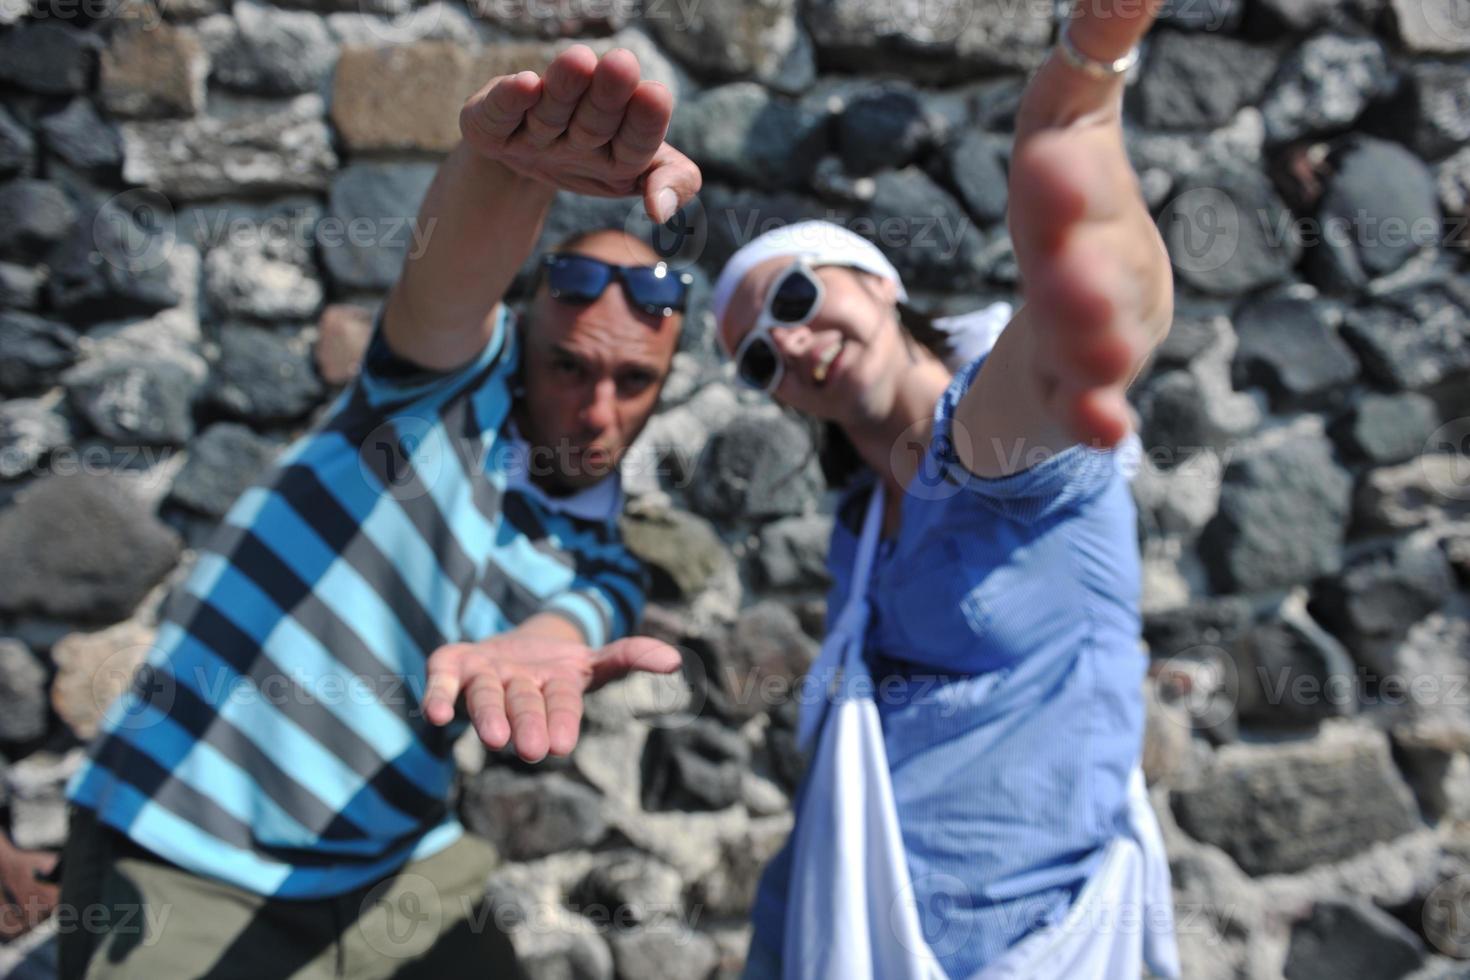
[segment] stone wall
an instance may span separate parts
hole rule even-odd
[[[0,694],[0,802],[22,847],[55,847],[65,833],[58,787],[152,638],[160,602],[232,499],[353,375],[374,307],[425,234],[413,218],[438,158],[455,143],[459,103],[491,75],[544,65],[566,38],[628,48],[680,97],[674,137],[706,170],[706,187],[677,255],[707,284],[731,249],[777,221],[827,216],[879,240],[928,309],[963,310],[1019,291],[1005,224],[1008,130],[1026,71],[1039,63],[1054,32],[1050,4],[941,0],[477,0],[472,4],[307,0],[277,7],[250,0],[12,0],[0,3]],[[1128,98],[1129,148],[1176,264],[1180,311],[1171,336],[1133,391],[1147,453],[1135,485],[1146,564],[1146,638],[1152,661],[1146,765],[1173,862],[1180,939],[1190,980],[1470,976],[1452,957],[1469,957],[1470,820],[1470,460],[1470,8],[1465,0],[1176,0],[1153,35]],[[683,679],[632,679],[594,695],[575,756],[531,768],[463,742],[460,808],[469,826],[494,841],[506,861],[490,884],[533,976],[734,976],[757,872],[789,831],[789,796],[800,774],[787,691],[813,657],[820,631],[830,506],[806,427],[733,387],[702,314],[692,318],[664,403],[630,463],[627,539],[653,565],[655,590],[644,627],[688,652]],[[632,201],[561,200],[545,236],[608,223],[649,231]],[[0,951],[0,967],[44,977],[51,952],[44,933]]]

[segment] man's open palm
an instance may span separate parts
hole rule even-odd
[[[624,48],[611,51],[600,60],[586,45],[575,45],[559,55],[541,76],[529,71],[495,78],[465,103],[460,116],[461,135],[477,152],[521,174],[572,192],[611,197],[642,194],[649,215],[660,224],[697,193],[702,179],[696,164],[664,141],[673,113],[673,95],[659,82],[642,80],[637,58]]]
[[[462,697],[468,716],[484,744],[498,750],[513,742],[517,753],[524,761],[535,762],[549,754],[566,755],[575,747],[580,729],[583,694],[635,670],[669,674],[680,668],[681,656],[673,647],[648,637],[631,637],[595,650],[579,643],[511,632],[479,643],[456,643],[441,648],[429,657],[424,710],[431,723],[442,726],[454,717],[456,702]]]

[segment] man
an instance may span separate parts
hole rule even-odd
[[[450,747],[468,723],[492,749],[512,745],[526,762],[571,752],[577,739],[583,692],[631,670],[674,671],[678,653],[652,640],[626,639],[641,611],[640,567],[619,544],[617,464],[652,412],[675,349],[688,284],[621,231],[585,236],[544,261],[531,316],[518,328],[502,298],[531,252],[557,188],[615,196],[641,191],[651,214],[662,221],[699,189],[699,170],[664,143],[673,101],[623,50],[598,58],[580,45],[561,55],[542,78],[528,72],[492,81],[461,110],[462,142],[443,163],[420,208],[430,243],[405,269],[379,315],[360,378],[234,507],[167,608],[156,645],[130,691],[111,708],[85,768],[69,784],[73,827],[63,860],[61,974],[65,977],[480,977],[518,974],[512,949],[479,902],[492,861],[489,846],[464,834],[447,801],[455,771]]]

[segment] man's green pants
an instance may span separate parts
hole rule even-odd
[[[443,980],[522,977],[512,947],[484,898],[485,882],[495,863],[493,848],[469,834],[436,855],[408,864],[381,881],[331,899],[273,900],[183,870],[144,850],[95,819],[92,811],[73,807],[57,916],[61,980],[234,980],[351,978],[355,980]]]

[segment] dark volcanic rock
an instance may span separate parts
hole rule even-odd
[[[98,434],[111,441],[132,445],[182,445],[193,435],[192,408],[200,382],[187,368],[171,360],[130,357],[87,363],[68,373],[64,379],[70,401],[76,411]]]
[[[5,511],[0,511],[0,566],[10,570],[7,587],[0,591],[0,613],[38,612],[49,616],[91,622],[112,622],[126,618],[152,587],[177,563],[181,546],[176,536],[109,478],[91,475],[50,476],[28,486]]]
[[[1277,297],[1247,304],[1234,318],[1238,344],[1234,364],[1235,387],[1264,386],[1277,408],[1299,408],[1346,396],[1348,386],[1356,379],[1359,367],[1350,347],[1337,335],[1343,314],[1334,304],[1312,299]]]
[[[279,447],[239,423],[220,422],[212,426],[190,443],[188,459],[170,489],[170,499],[199,513],[216,518],[222,517],[237,497],[266,469]]]
[[[759,519],[801,514],[812,506],[823,484],[809,433],[804,427],[786,416],[742,416],[714,436],[708,444],[691,491],[692,503],[696,510],[714,519]]]
[[[471,777],[465,784],[460,813],[468,829],[491,840],[506,859],[523,862],[567,850],[592,847],[604,837],[608,828],[601,812],[601,798],[595,791],[560,774],[525,776],[494,767]]]
[[[65,324],[20,312],[0,312],[0,393],[13,394],[47,387],[77,359],[77,334]]]
[[[1320,241],[1308,242],[1308,265],[1321,287],[1341,292],[1357,291],[1371,280],[1394,272],[1419,250],[1439,243],[1442,225],[1435,177],[1424,163],[1398,143],[1358,137],[1346,143],[1332,159],[1335,172],[1318,206],[1317,223],[1321,230]]]
[[[837,120],[837,148],[850,174],[868,175],[883,169],[898,169],[912,162],[934,135],[918,94],[910,85],[890,84],[873,90],[859,93],[850,100]]]
[[[64,239],[76,224],[77,211],[65,193],[57,185],[23,177],[0,186],[0,258],[29,263],[41,260],[58,243]]]
[[[1148,127],[1169,130],[1211,130],[1226,124],[1242,106],[1256,102],[1276,67],[1276,55],[1270,50],[1212,33],[1196,34],[1162,31],[1153,36],[1148,62],[1136,91],[1141,121]]]
[[[801,104],[774,97],[755,82],[738,82],[704,92],[689,103],[688,110],[677,117],[668,137],[713,177],[735,180],[769,189],[803,187],[826,148],[826,115]]]
[[[1179,278],[1188,285],[1208,294],[1231,295],[1246,293],[1288,277],[1302,250],[1284,203],[1263,174],[1254,168],[1231,165],[1207,169],[1182,180],[1159,217],[1160,228]]]
[[[1329,441],[1313,432],[1292,430],[1267,434],[1257,445],[1246,448],[1226,467],[1218,514],[1200,535],[1200,554],[1218,591],[1259,591],[1293,585],[1337,570],[1341,565],[1343,540],[1348,517],[1351,482],[1346,472],[1333,460]]]
[[[58,20],[25,23],[0,34],[0,82],[45,95],[60,95],[83,92],[90,86],[104,41],[100,35],[66,26]]]
[[[1267,745],[1236,744],[1218,750],[1211,771],[1192,788],[1174,791],[1172,805],[1181,828],[1197,839],[1224,849],[1249,874],[1293,873],[1319,863],[1353,857],[1378,841],[1390,840],[1421,826],[1413,794],[1391,760],[1387,739],[1382,733],[1338,722],[1310,741]]]
[[[289,421],[303,416],[313,408],[325,394],[325,387],[317,375],[309,344],[302,333],[267,329],[239,323],[227,323],[221,329],[219,358],[213,366],[208,395],[213,404],[238,419],[263,424]]]
[[[1347,900],[1316,901],[1310,916],[1294,926],[1283,974],[1287,980],[1396,980],[1416,970],[1424,963],[1426,952],[1422,940],[1404,924],[1365,899]]]
[[[1387,395],[1370,392],[1363,396],[1333,428],[1333,435],[1345,457],[1377,465],[1387,465],[1405,461],[1423,451],[1428,440],[1439,424],[1439,417],[1434,402],[1425,396],[1415,393]]]

